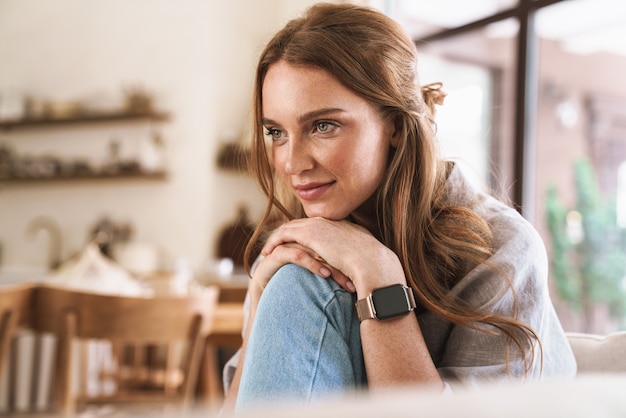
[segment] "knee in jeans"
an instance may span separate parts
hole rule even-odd
[[[331,295],[338,286],[331,280],[322,278],[316,275],[304,268],[294,264],[288,264],[281,267],[274,275],[263,292],[264,298],[275,297],[283,304],[287,300],[303,300],[318,299],[324,295]]]
[[[293,327],[297,323],[296,329],[307,329],[317,331],[329,324],[332,329],[348,329],[356,316],[353,295],[344,290],[333,280],[320,277],[301,267],[294,264],[287,264],[277,271],[266,287],[259,302],[255,321],[263,323],[273,328],[273,332],[286,326],[288,328]]]
[[[265,290],[266,291],[285,291],[290,292],[295,290],[295,288],[308,287],[311,282],[317,281],[315,275],[308,270],[295,264],[286,264],[279,269],[272,277]]]

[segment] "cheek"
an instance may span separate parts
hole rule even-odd
[[[383,135],[373,135],[360,143],[360,146],[352,150],[354,163],[363,168],[367,167],[370,170],[377,170],[387,165],[390,148],[389,142],[384,139]]]
[[[364,193],[370,193],[372,189],[377,187],[382,175],[382,171],[386,168],[381,163],[380,157],[374,149],[366,148],[353,149],[348,148],[334,155],[325,161],[325,166],[328,170],[333,172],[336,176],[342,180],[343,184],[353,189],[352,192],[357,194]]]
[[[285,160],[283,154],[279,148],[270,147],[271,164],[274,168],[275,172],[282,176],[284,175],[285,171]]]
[[[270,153],[271,159],[271,165],[274,172],[274,175],[278,184],[280,189],[286,188],[288,189],[292,182],[291,178],[291,174],[288,173],[287,166],[287,159],[285,153],[271,149]]]

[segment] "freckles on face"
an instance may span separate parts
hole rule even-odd
[[[293,65],[280,61],[270,66],[263,83],[262,94],[262,109],[264,129],[271,146],[274,167],[280,179],[302,204],[308,217],[318,216],[336,220],[344,219],[356,211],[363,211],[363,206],[379,187],[387,168],[387,159],[392,142],[393,124],[383,120],[379,112],[367,101],[346,87],[325,70],[310,66]]]

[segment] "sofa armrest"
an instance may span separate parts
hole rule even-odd
[[[589,373],[626,373],[626,332],[618,332],[607,335],[601,335],[581,333],[575,333],[569,332],[567,336],[577,361],[578,367],[578,374]]]

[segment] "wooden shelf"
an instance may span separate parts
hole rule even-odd
[[[139,180],[163,180],[167,179],[167,173],[163,171],[146,173],[142,172],[132,173],[119,173],[115,174],[97,173],[66,176],[40,177],[17,177],[0,179],[0,184],[4,185],[11,184],[47,183],[71,181],[87,181],[91,180],[95,181],[108,180],[130,180],[134,179]]]
[[[62,117],[34,119],[30,119],[10,120],[0,121],[0,129],[8,130],[12,129],[25,128],[50,127],[57,125],[63,125],[108,122],[119,122],[145,119],[157,121],[164,121],[169,119],[169,113],[158,111],[147,111],[145,112],[121,112],[99,113]]]
[[[121,110],[117,111],[94,113],[84,113],[72,115],[46,118],[29,118],[0,121],[0,130],[25,129],[34,129],[76,126],[84,124],[100,124],[121,122],[156,121],[164,121],[169,120],[169,114],[165,112],[152,110],[142,111],[130,111]],[[164,170],[153,172],[147,172],[135,167],[123,167],[116,172],[81,170],[76,172],[72,171],[47,177],[15,176],[0,178],[0,185],[6,186],[11,185],[42,184],[57,182],[100,181],[112,180],[117,181],[135,180],[140,181],[159,181],[167,179],[167,174]]]
[[[217,164],[220,168],[241,173],[246,173],[248,170],[248,161],[250,157],[250,151],[246,149],[240,144],[223,144],[219,150],[217,158]]]

